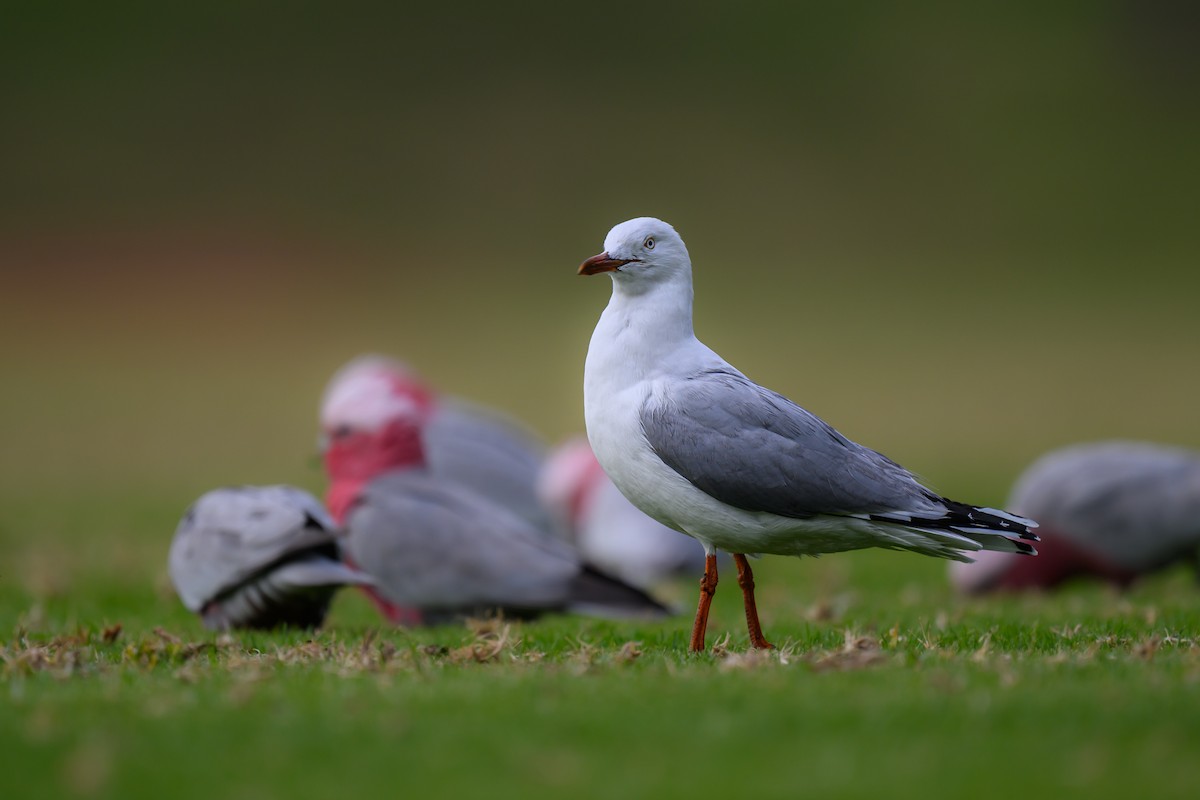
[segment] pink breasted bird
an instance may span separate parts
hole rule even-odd
[[[343,406],[344,397],[360,396],[362,403],[379,403],[376,414],[385,416],[396,404],[415,403],[425,411],[419,433],[426,466],[435,476],[468,486],[481,495],[505,507],[549,534],[555,525],[538,497],[536,487],[545,455],[545,446],[535,435],[519,423],[495,411],[458,398],[440,394],[400,360],[373,354],[357,357],[339,369],[327,384],[322,401],[322,438],[328,438],[336,429],[338,420],[328,418],[327,410]]]
[[[343,528],[343,556],[376,581],[369,593],[386,617],[400,624],[430,623],[497,610],[511,616],[529,616],[561,610],[612,616],[661,616],[667,610],[646,594],[586,565],[570,545],[553,537],[516,512],[466,484],[439,473],[430,462],[425,428],[440,414],[429,392],[417,390],[387,371],[359,370],[353,380],[337,380],[326,395],[321,414],[325,464],[331,481],[327,499],[332,513]]]

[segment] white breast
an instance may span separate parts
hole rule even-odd
[[[732,552],[798,554],[870,546],[870,541],[833,533],[830,520],[796,520],[761,512],[750,512],[727,505],[696,488],[657,456],[647,442],[641,424],[641,410],[646,403],[663,401],[663,385],[705,369],[734,369],[692,335],[689,307],[679,305],[668,295],[652,294],[626,298],[616,291],[592,335],[585,367],[584,394],[587,435],[598,461],[621,492],[638,508],[661,523],[699,539],[710,552],[714,547]]]

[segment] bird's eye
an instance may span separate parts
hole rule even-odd
[[[653,250],[655,246],[655,241],[653,237],[647,237],[643,244],[644,248],[648,250]]]

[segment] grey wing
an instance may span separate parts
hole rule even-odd
[[[722,502],[748,511],[761,511],[800,519],[820,514],[857,515],[900,513],[942,517],[947,510],[938,497],[924,487],[906,470],[879,453],[852,442],[818,418],[778,394],[757,385],[739,374],[713,369],[669,385],[649,398],[641,410],[642,429],[652,449],[665,463],[698,488]]]
[[[467,486],[485,497],[510,509],[543,531],[554,529],[553,522],[538,498],[536,486],[545,456],[545,447],[536,436],[508,418],[459,400],[447,400],[426,427],[424,437],[429,467],[434,474]]]
[[[537,609],[562,607],[566,601],[570,583],[582,568],[572,548],[544,535],[515,514],[465,489],[414,471],[383,476],[373,481],[347,519],[345,547],[354,563],[375,579],[378,590],[394,603],[425,608],[450,609],[486,606]]]
[[[197,612],[208,602],[243,583],[262,570],[294,553],[325,546],[334,551],[334,524],[318,501],[306,492],[289,486],[252,487],[244,486],[218,489],[205,494],[189,508],[177,529],[168,557],[169,574],[186,607]]]
[[[1156,568],[1200,547],[1200,453],[1182,448],[1139,442],[1113,441],[1072,446],[1048,453],[1028,468],[1015,483],[1009,503],[1017,512],[1033,516],[1049,529],[1096,550],[1122,566],[1140,571]]]

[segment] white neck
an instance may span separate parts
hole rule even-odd
[[[691,272],[676,273],[668,280],[656,282],[641,280],[624,280],[613,276],[613,294],[604,313],[616,312],[638,317],[646,332],[677,341],[694,337],[692,320],[693,308],[693,290]]]
[[[585,403],[643,380],[666,374],[687,374],[720,358],[695,339],[692,320],[693,293],[690,273],[672,276],[672,281],[650,284],[613,278],[613,294],[592,336],[585,366]]]

